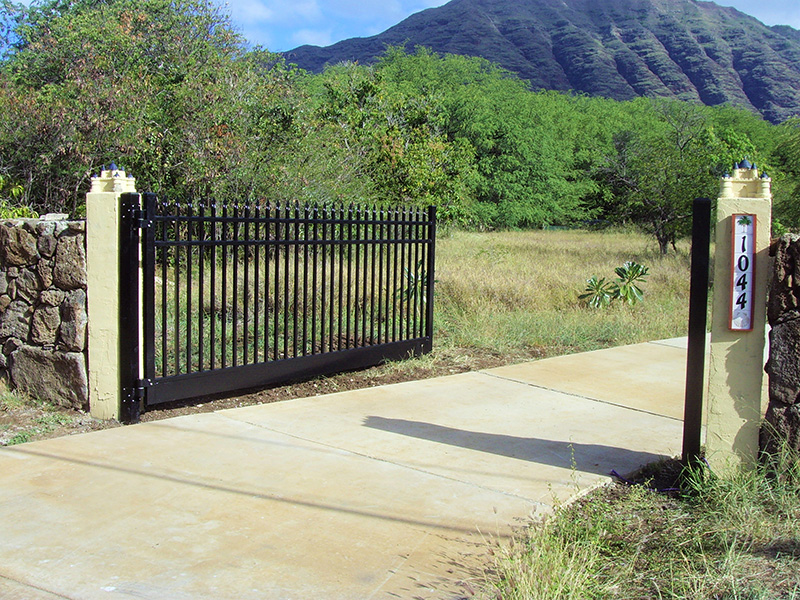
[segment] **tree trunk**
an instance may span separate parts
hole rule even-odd
[[[656,232],[656,236],[659,246],[660,251],[662,255],[667,255],[669,250],[670,240],[670,236],[661,232]]]

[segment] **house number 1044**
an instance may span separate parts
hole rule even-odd
[[[732,255],[732,267],[730,323],[730,329],[736,331],[752,331],[755,245],[755,228],[756,216],[752,214],[732,214],[733,224]]]

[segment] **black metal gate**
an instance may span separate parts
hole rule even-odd
[[[122,365],[131,365],[123,384],[123,419],[137,421],[140,408],[170,401],[239,390],[360,368],[431,351],[432,335],[435,229],[435,208],[371,209],[356,207],[201,205],[160,203],[154,194],[123,194],[122,199],[121,329]]]

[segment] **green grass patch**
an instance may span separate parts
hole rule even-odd
[[[6,389],[3,382],[0,386],[0,421],[4,421],[0,426],[0,445],[9,446],[24,443],[46,436],[61,427],[69,425],[74,421],[73,417],[65,413],[58,407],[33,397],[14,391]]]
[[[614,485],[596,490],[575,503],[562,507],[542,522],[534,525],[498,558],[494,576],[484,595],[497,600],[540,600],[622,598],[629,600],[650,599],[767,600],[800,598],[800,456],[786,451],[776,462],[724,478],[716,477],[704,470],[682,473],[680,490],[669,493],[654,491],[647,485]],[[658,466],[652,471],[657,475],[665,470],[678,474],[675,460]]]
[[[35,431],[25,430],[27,431],[18,432],[11,436],[5,444],[7,446],[11,446],[15,445],[29,442],[35,434]]]
[[[1,384],[0,391],[0,411],[7,411],[21,408],[28,405],[30,401],[22,395],[10,390],[6,389],[4,384]]]
[[[21,423],[17,423],[16,431],[5,439],[0,435],[0,445],[10,446],[28,442],[41,437],[46,436],[60,427],[69,425],[74,421],[73,417],[57,412],[48,412],[32,418],[20,419]],[[8,431],[11,427],[4,427],[1,431]]]

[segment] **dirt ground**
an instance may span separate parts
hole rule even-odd
[[[529,350],[526,354],[513,355],[485,352],[477,353],[473,350],[448,348],[420,358],[386,364],[359,371],[338,374],[224,397],[209,397],[160,405],[142,414],[141,421],[148,422],[177,416],[273,402],[436,377],[500,366],[544,357],[544,353],[537,350]],[[0,446],[12,445],[26,442],[82,433],[121,426],[117,421],[100,421],[83,412],[61,408],[30,400],[22,402],[0,402]]]

